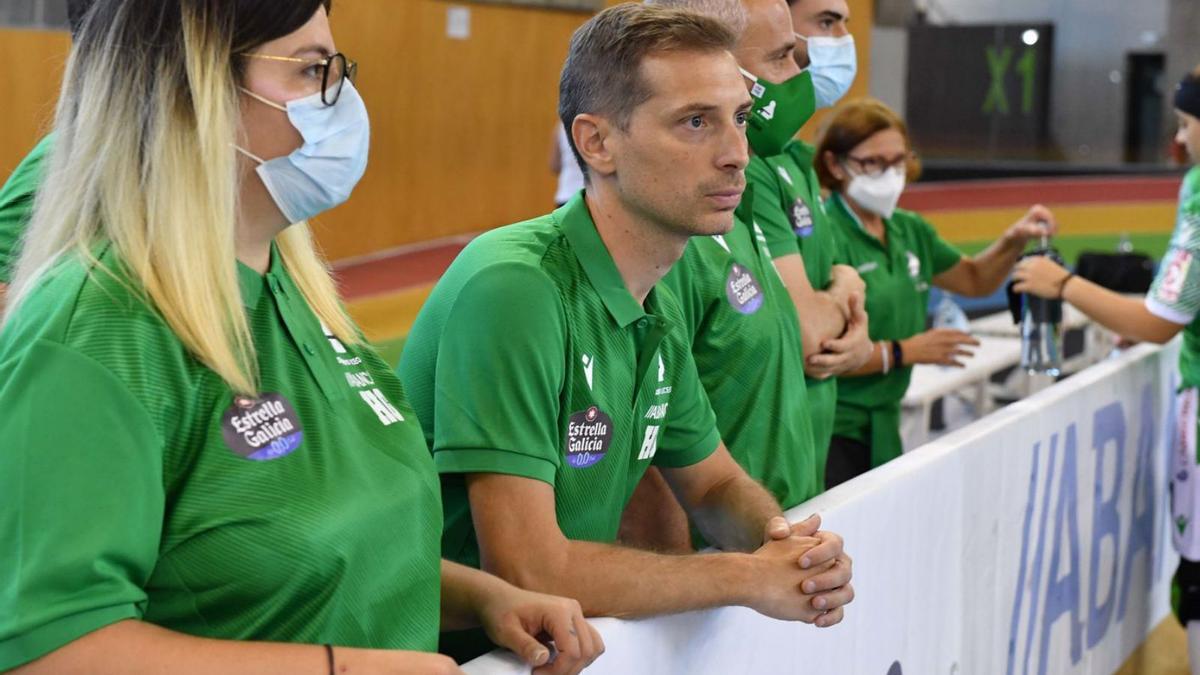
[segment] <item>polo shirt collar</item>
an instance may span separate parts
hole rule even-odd
[[[842,196],[839,192],[833,192],[832,197],[836,207],[842,211],[857,226],[857,230],[861,235],[881,248],[889,248],[892,242],[895,238],[896,229],[892,222],[892,218],[883,218],[884,229],[887,234],[888,245],[886,245],[874,236],[867,232],[862,221],[854,210],[847,204]]]
[[[259,273],[241,262],[237,261],[237,272],[240,291],[244,306],[251,309],[256,308],[262,296],[264,287],[267,282],[267,276]],[[283,268],[276,245],[272,241],[270,252],[270,258],[267,275],[278,274]]]
[[[646,315],[646,311],[631,295],[598,231],[588,209],[583,190],[554,213],[555,220],[561,224],[564,233],[589,280],[612,317],[622,327],[626,327]]]

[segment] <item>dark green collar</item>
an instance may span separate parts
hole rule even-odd
[[[626,327],[646,315],[646,311],[633,297],[626,286],[606,246],[598,233],[582,191],[552,215],[561,225],[565,235],[588,278],[612,317],[620,326]]]

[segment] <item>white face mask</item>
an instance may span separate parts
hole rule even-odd
[[[321,92],[280,105],[243,88],[246,94],[267,105],[287,113],[291,123],[301,134],[304,144],[289,155],[264,161],[241,148],[234,148],[259,163],[257,172],[283,215],[291,223],[303,221],[335,207],[346,201],[364,173],[367,165],[370,140],[370,123],[365,104],[350,80],[346,80],[337,103],[328,107],[321,101]]]
[[[863,208],[884,218],[890,218],[894,213],[901,195],[906,187],[906,167],[902,165],[888,169],[880,176],[857,175],[850,172],[851,178],[846,188],[846,195]]]
[[[816,94],[817,108],[826,108],[834,106],[846,95],[854,81],[857,73],[857,58],[854,37],[848,34],[841,37],[818,36],[808,37],[796,34],[797,38],[806,42],[810,64],[808,69],[811,74]]]

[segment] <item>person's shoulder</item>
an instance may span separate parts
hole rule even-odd
[[[109,249],[93,257],[69,255],[35,281],[35,285],[14,309],[0,335],[0,360],[20,359],[23,351],[35,344],[52,343],[103,368],[132,390],[148,392],[154,383],[191,381],[204,368],[190,354],[133,278]]]
[[[920,213],[915,211],[899,208],[897,208],[891,218],[895,223],[903,227],[908,227],[915,228],[922,233],[936,233],[936,229],[930,221]]]
[[[447,274],[456,275],[466,273],[469,277],[477,270],[498,265],[509,268],[522,265],[541,266],[548,251],[563,239],[563,231],[552,213],[532,219],[494,229],[475,237],[463,250],[447,270]]]
[[[1180,188],[1179,205],[1182,213],[1196,217],[1200,217],[1200,164],[1190,169],[1185,175]]]
[[[814,159],[816,150],[814,146],[800,139],[793,139],[785,148],[785,153],[792,160],[802,167],[811,167]]]
[[[132,360],[129,365],[139,369],[147,356],[165,351],[177,352],[183,349],[182,343],[153,305],[151,300],[110,247],[101,247],[95,256],[69,254],[41,276],[17,308],[10,320],[14,332],[24,340],[32,338],[51,340],[104,361],[123,353]]]

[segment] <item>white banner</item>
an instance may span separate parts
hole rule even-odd
[[[588,672],[601,674],[658,673],[826,673],[873,675],[932,674],[992,675],[1113,673],[1169,611],[1169,584],[1177,559],[1170,547],[1167,465],[1172,393],[1176,384],[1177,342],[1163,349],[1143,345],[913,452],[792,510],[794,520],[820,511],[827,529],[842,533],[855,564],[856,599],[842,624],[826,630],[768,619],[740,607],[634,621],[595,619],[608,650]],[[470,674],[528,673],[511,655],[494,653],[466,665]]]

